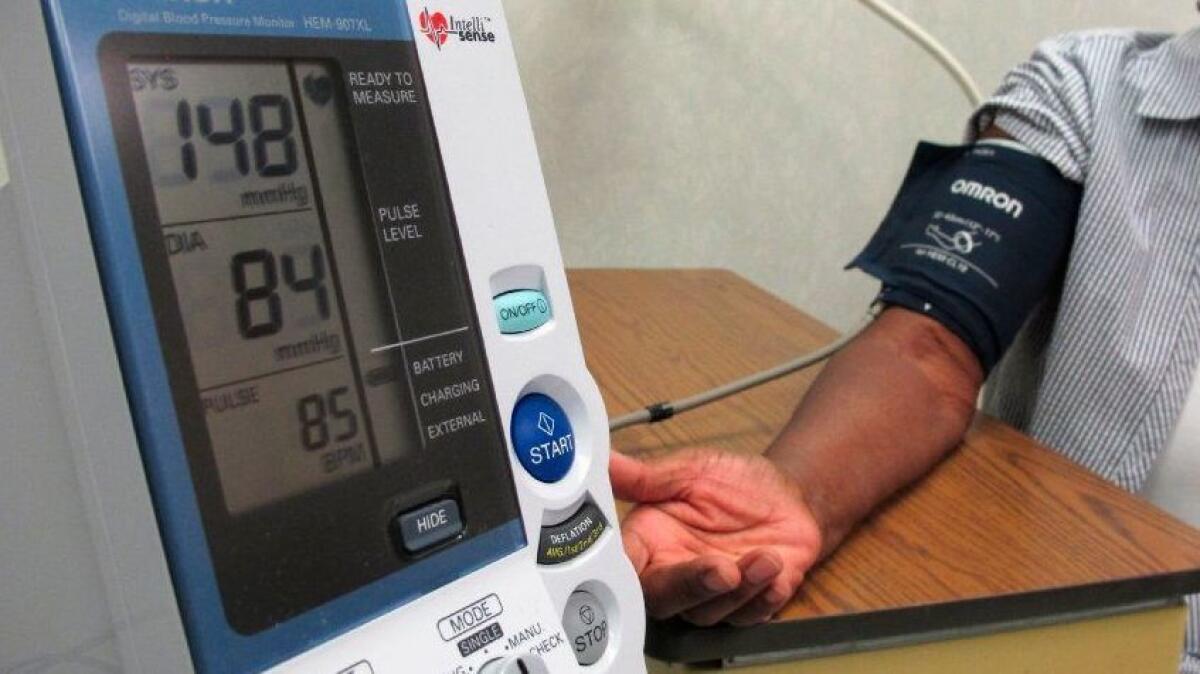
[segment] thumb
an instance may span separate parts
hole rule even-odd
[[[658,502],[673,499],[680,495],[687,483],[689,462],[668,459],[650,462],[639,460],[612,450],[609,465],[610,479],[615,496],[619,499],[636,503],[645,502]]]
[[[640,576],[649,563],[651,555],[649,548],[640,534],[630,528],[622,526],[622,540],[624,549],[636,572]]]

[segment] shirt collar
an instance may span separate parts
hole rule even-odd
[[[1187,120],[1200,117],[1200,27],[1169,40],[1150,54],[1141,75],[1142,96],[1137,109],[1139,116],[1169,120]]]

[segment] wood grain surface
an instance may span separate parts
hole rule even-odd
[[[1108,483],[998,422],[981,415],[963,445],[923,480],[879,509],[827,562],[813,572],[779,620],[792,620],[886,610],[1200,570],[1200,533]],[[654,402],[690,394],[804,353],[831,340],[833,330],[730,272],[718,270],[575,270],[568,274],[588,364],[599,384],[611,416]],[[782,426],[815,374],[811,370],[660,424],[627,429],[613,435],[615,450],[637,455],[651,455],[687,446],[708,445],[740,452],[761,452]]]

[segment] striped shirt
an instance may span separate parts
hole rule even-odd
[[[1175,427],[1200,360],[1200,138],[1200,29],[1177,36],[1129,31],[1097,31],[1065,35],[1042,43],[1028,61],[1009,73],[995,94],[974,117],[967,133],[972,137],[992,123],[1055,165],[1068,178],[1083,184],[1084,192],[1070,256],[1061,281],[1035,311],[989,381],[984,408],[1112,482],[1132,491],[1140,490]],[[1192,614],[1181,672],[1200,674],[1200,601],[1189,598]]]

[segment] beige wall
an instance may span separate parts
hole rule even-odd
[[[841,329],[851,326],[873,295],[876,284],[862,274],[841,270],[874,229],[890,201],[917,139],[957,141],[970,108],[951,80],[920,49],[853,0],[505,0],[566,261],[571,266],[714,266],[731,268]],[[1006,0],[999,2],[948,0],[896,0],[896,4],[944,41],[987,91],[1044,36],[1084,27],[1127,26],[1180,30],[1200,22],[1191,0]]]

